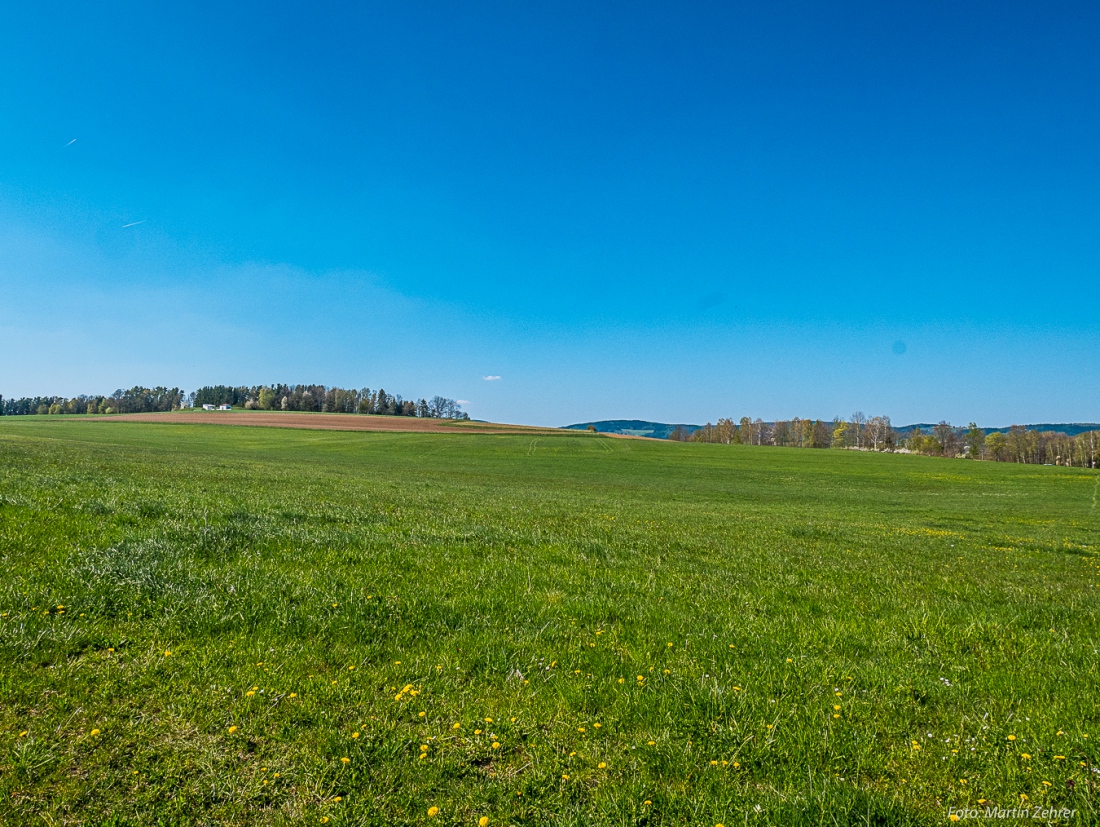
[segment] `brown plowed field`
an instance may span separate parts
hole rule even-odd
[[[463,421],[368,415],[341,414],[291,413],[259,411],[195,412],[182,412],[117,415],[91,418],[82,421],[145,422],[168,424],[209,424],[330,430],[441,433],[473,433],[496,434],[519,433],[562,433],[561,429],[545,428],[517,425]]]

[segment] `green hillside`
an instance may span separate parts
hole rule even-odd
[[[915,456],[621,440],[578,434],[505,436],[333,432],[10,417],[0,420],[0,815],[0,824],[405,824],[488,825],[943,824],[951,806],[1063,806],[1075,810],[1071,824],[1097,823],[1100,612],[1100,474],[1078,469],[940,460]]]

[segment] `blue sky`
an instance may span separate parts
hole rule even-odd
[[[1100,421],[1100,7],[1094,3],[919,3],[288,4],[9,4],[0,15],[0,394],[105,392],[136,384],[316,382],[458,398],[478,418],[548,425],[612,417],[701,422],[722,416],[776,418],[888,413],[895,421]]]

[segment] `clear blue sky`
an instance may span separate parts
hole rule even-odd
[[[936,3],[413,3],[7,4],[0,16],[0,394],[92,393],[138,384],[316,382],[463,399],[474,417],[545,425],[612,417],[701,422],[722,416],[776,418],[887,413],[896,421],[1100,421],[1100,4],[940,2]]]

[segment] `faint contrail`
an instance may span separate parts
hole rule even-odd
[[[70,146],[76,142],[76,141],[75,137],[74,139],[70,140],[65,146]]]
[[[139,221],[133,222],[126,224],[122,226],[123,229],[135,226],[140,224],[145,223],[145,220],[141,220]]]

